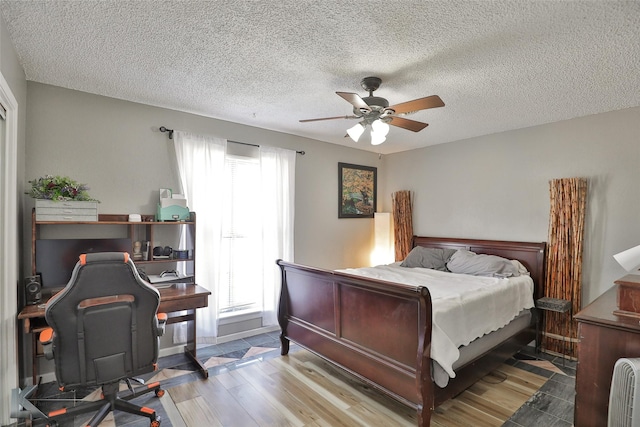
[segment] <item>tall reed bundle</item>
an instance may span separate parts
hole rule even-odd
[[[412,214],[412,208],[411,195],[410,191],[404,190],[392,193],[395,245],[395,260],[398,261],[404,260],[411,250],[413,233]]]
[[[558,354],[563,353],[571,357],[576,357],[577,328],[571,316],[581,309],[581,289],[583,244],[585,221],[585,214],[587,191],[587,178],[564,178],[550,181],[550,212],[545,296],[563,299],[571,301],[571,313],[545,312],[545,327],[542,345],[546,352]]]

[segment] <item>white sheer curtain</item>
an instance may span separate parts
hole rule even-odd
[[[293,261],[294,235],[295,166],[296,152],[289,150],[272,147],[260,147],[261,185],[261,196],[260,211],[263,227],[263,263],[262,268],[264,280],[263,326],[275,325],[277,321],[277,310],[281,279],[279,269],[275,263],[278,258],[287,261]]]
[[[222,210],[219,202],[223,199],[223,189],[230,185],[225,179],[225,161],[227,141],[219,138],[201,136],[175,131],[174,143],[182,189],[187,199],[188,207],[197,214],[196,237],[196,282],[212,291],[208,308],[198,310],[198,343],[215,343],[218,329],[218,299],[221,278],[217,272],[224,271],[219,265],[222,235]],[[296,151],[273,147],[261,147],[259,151],[261,180],[256,183],[257,204],[256,221],[262,221],[262,258],[249,260],[251,267],[263,272],[263,326],[277,325],[277,309],[280,290],[280,273],[275,261],[281,259],[293,262],[294,230],[295,171]],[[180,342],[186,341],[186,328],[176,327],[174,340]]]
[[[188,208],[196,213],[196,282],[211,291],[208,308],[198,310],[197,325],[199,342],[215,342],[218,326],[218,289],[220,280],[217,274],[220,269],[217,264],[220,259],[221,213],[219,202],[222,198],[222,191],[224,183],[224,172],[227,141],[221,138],[207,137],[176,131],[174,135],[174,143],[183,195],[187,198]],[[178,342],[186,342],[186,328],[176,326],[174,340]]]

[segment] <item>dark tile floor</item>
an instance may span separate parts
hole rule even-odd
[[[537,355],[532,348],[527,348],[508,362],[514,366],[548,378],[547,382],[521,407],[514,414],[502,427],[571,427],[573,423],[575,391],[575,384],[576,362],[572,361],[564,361],[560,358],[542,353]]]
[[[528,348],[507,363],[549,379],[502,427],[571,427],[573,419],[573,406],[575,391],[575,362],[567,361],[562,366],[562,359],[542,354],[537,356],[533,349]],[[210,376],[241,368],[252,361],[279,356],[279,332],[273,332],[220,344],[198,348],[198,357],[203,363],[207,364]],[[182,354],[159,358],[159,372],[168,367],[179,375],[160,378],[164,389],[202,378],[198,372],[194,372],[192,363]],[[59,393],[55,382],[40,385],[39,395],[47,399],[35,403],[45,412],[61,406],[60,400],[52,401],[48,399],[68,399],[74,396]],[[162,418],[162,427],[171,427],[171,422],[162,403],[152,392],[132,400],[132,402],[153,408]],[[118,412],[115,416],[116,424],[120,427],[148,427],[149,423],[146,419]],[[79,426],[89,418],[84,416],[74,420],[60,422],[59,426]],[[92,390],[81,390],[76,393],[77,399],[88,395]],[[153,378],[158,373],[150,373],[141,377],[146,382]],[[34,422],[35,427],[45,425],[43,421]],[[297,347],[292,345],[291,351],[297,351]],[[170,398],[166,395],[162,399]]]

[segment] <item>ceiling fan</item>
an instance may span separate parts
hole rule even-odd
[[[361,80],[361,85],[370,95],[363,98],[356,93],[338,92],[335,93],[353,105],[353,115],[300,120],[300,122],[308,122],[339,119],[362,119],[359,123],[347,130],[347,133],[356,143],[364,131],[367,125],[371,125],[371,145],[379,145],[386,140],[390,125],[418,132],[425,128],[429,124],[404,118],[400,116],[426,109],[441,107],[445,105],[438,95],[434,95],[389,106],[389,102],[385,98],[373,96],[373,92],[378,89],[382,81],[379,77],[366,77]]]

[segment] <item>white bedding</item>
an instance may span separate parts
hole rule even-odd
[[[458,347],[465,345],[482,336],[506,325],[519,314],[521,310],[534,307],[533,294],[534,284],[529,275],[507,278],[499,278],[476,276],[437,271],[432,269],[400,267],[398,263],[381,266],[338,270],[340,272],[417,286],[426,286],[430,291],[432,302],[432,325],[431,358],[441,366],[452,379],[456,376],[452,366],[460,355]]]

